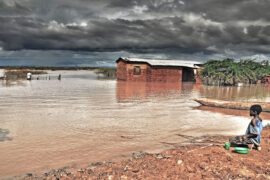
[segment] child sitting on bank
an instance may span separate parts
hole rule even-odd
[[[259,115],[262,111],[262,109],[260,105],[252,105],[250,108],[250,116],[253,116],[253,118],[249,124],[247,128],[246,132],[244,136],[238,136],[232,139],[230,139],[230,142],[231,146],[248,146],[251,150],[255,145],[255,147],[257,150],[261,150],[260,144],[260,140],[262,129],[263,129],[262,120],[259,116]]]

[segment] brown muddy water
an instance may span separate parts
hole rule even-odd
[[[240,114],[228,111],[224,112],[217,110],[200,108],[198,104],[190,99],[200,97],[247,101],[270,101],[270,87],[264,86],[230,87],[220,87],[197,85],[190,83],[173,84],[167,83],[153,83],[119,82],[115,80],[99,80],[92,71],[54,71],[49,73],[52,77],[61,73],[62,77],[61,82],[55,79],[47,80],[38,80],[15,82],[10,83],[0,82],[0,177],[9,177],[30,172],[44,172],[54,168],[60,168],[64,166],[83,166],[95,161],[115,160],[137,151],[156,152],[175,147],[172,145],[186,141],[179,134],[196,136],[209,134],[230,135],[238,135],[244,133],[250,118],[242,114],[249,113],[242,110]],[[265,119],[264,124],[270,122]]]

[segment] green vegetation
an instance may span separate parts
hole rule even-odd
[[[262,61],[261,63],[255,62],[251,60],[242,60],[238,62],[236,62],[232,59],[226,59],[222,60],[211,60],[204,64],[203,68],[200,72],[200,77],[203,81],[205,84],[218,85],[236,85],[239,83],[244,83],[253,84],[257,83],[257,81],[262,79],[263,77],[270,76],[270,66],[268,61]]]

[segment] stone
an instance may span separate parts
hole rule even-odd
[[[127,171],[129,167],[127,164],[124,168],[124,171]]]
[[[244,166],[245,167],[241,167],[243,168],[238,170],[238,174],[246,177],[254,177],[254,175],[256,175],[251,172]]]
[[[270,179],[270,176],[267,176],[263,174],[257,174],[256,177],[256,179],[260,179],[258,178],[265,179]]]
[[[103,164],[102,162],[94,162],[96,163],[91,163],[92,166],[99,166]]]
[[[119,178],[122,180],[127,180],[128,179],[127,176],[123,175]]]
[[[131,171],[134,173],[138,173],[139,171],[139,169],[135,169]]]
[[[91,174],[95,172],[91,169],[88,169],[87,172],[89,174]]]
[[[179,165],[181,165],[183,162],[183,160],[178,160],[177,163]]]
[[[34,175],[31,173],[27,173],[27,176],[32,177]]]
[[[82,173],[86,171],[82,169],[78,169],[80,170],[78,170],[76,171]]]

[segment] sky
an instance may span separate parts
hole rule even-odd
[[[210,59],[222,59],[226,58],[264,60],[270,59],[270,0],[265,0],[0,0],[0,66],[6,65],[64,66],[104,66],[108,67],[115,66],[115,61],[120,57],[136,57],[164,59],[170,59],[189,60],[205,62]]]

